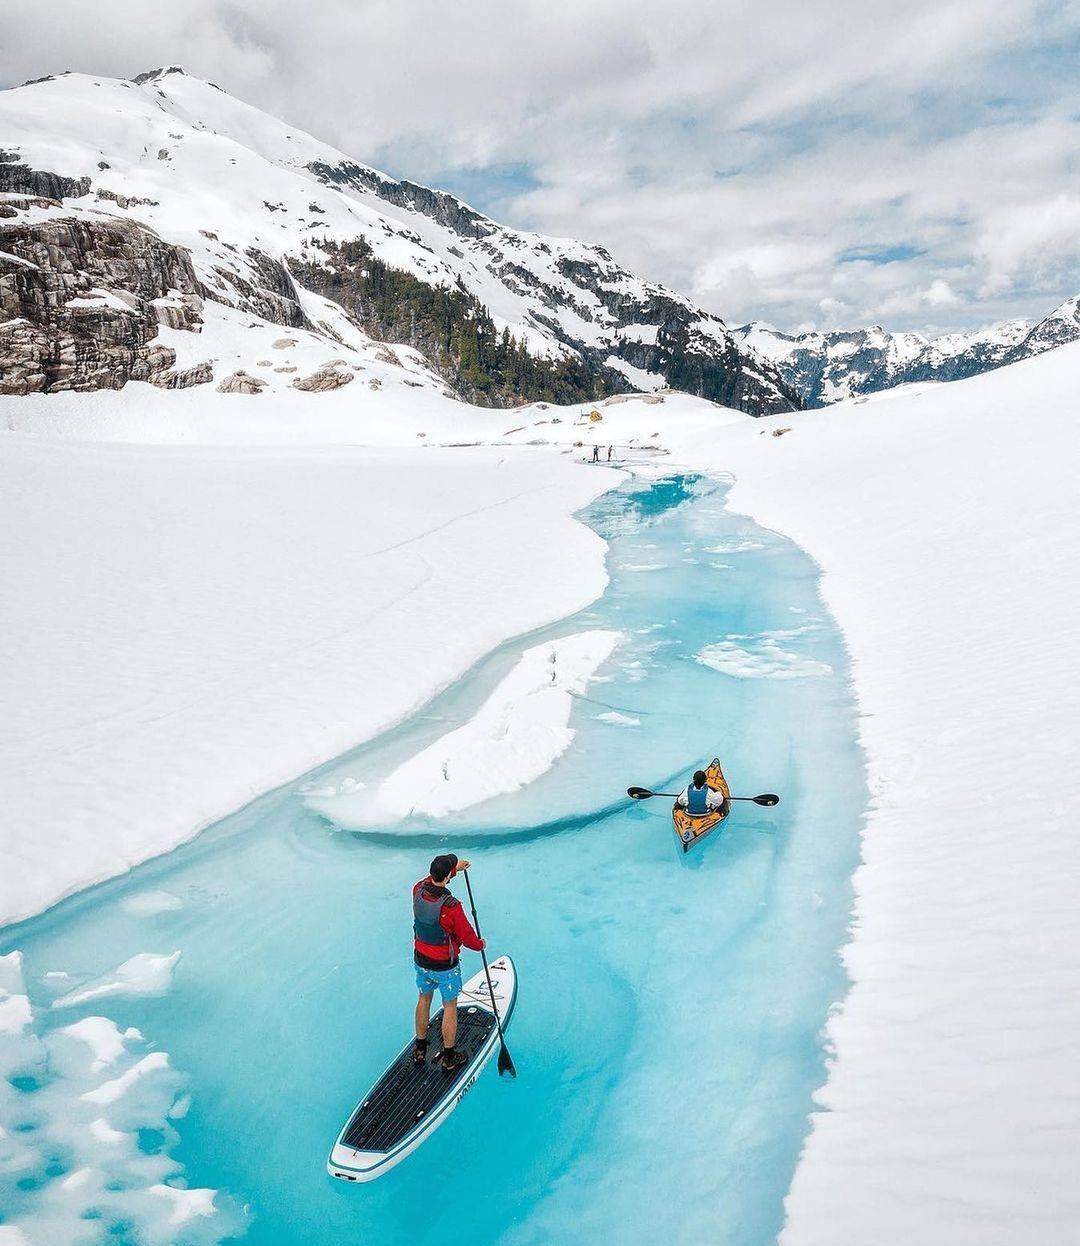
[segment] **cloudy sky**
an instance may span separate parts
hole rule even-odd
[[[388,172],[448,188],[507,224],[602,242],[625,266],[682,290],[733,323],[760,317],[785,328],[868,323],[935,331],[983,324],[1009,316],[1037,316],[1080,290],[1080,0],[524,0],[137,0],[4,0],[0,34],[0,87],[69,68],[124,77],[175,62]]]

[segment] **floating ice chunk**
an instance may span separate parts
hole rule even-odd
[[[138,1030],[129,1030],[126,1034],[121,1032],[115,1022],[105,1017],[88,1017],[57,1031],[61,1035],[65,1035],[84,1045],[91,1053],[90,1071],[96,1072],[111,1066],[125,1051],[125,1040],[128,1035],[140,1037]]]
[[[373,792],[345,794],[325,809],[340,825],[365,825],[383,823],[417,814],[439,817],[470,807],[498,795],[520,789],[546,772],[570,745],[575,731],[568,725],[575,698],[582,694],[624,634],[593,629],[526,649],[512,671],[501,681],[471,720],[448,733],[398,767]]]
[[[609,711],[596,716],[597,720],[616,725],[634,727],[640,726],[640,719],[617,711]]]
[[[104,1118],[99,1118],[90,1122],[88,1127],[90,1131],[97,1140],[106,1144],[118,1144],[130,1136],[123,1132],[112,1128]],[[84,1175],[90,1170],[82,1170]],[[73,1178],[81,1174],[72,1174]]]
[[[174,1227],[182,1225],[197,1217],[208,1217],[215,1214],[214,1200],[216,1191],[204,1188],[196,1189],[182,1188],[161,1184],[150,1187],[150,1192],[168,1201],[172,1205],[168,1223]]]
[[[183,1169],[169,1154],[186,1101],[181,1080],[165,1053],[130,1050],[142,1037],[134,1027],[122,1031],[108,1018],[90,1017],[60,1028],[39,1028],[32,1009],[27,1033],[0,1035],[0,1162],[3,1211],[0,1246],[97,1241],[102,1234],[91,1231],[123,1222],[126,1238],[150,1246],[210,1246],[243,1231],[243,1218],[231,1201],[212,1191],[183,1189]],[[26,1002],[19,955],[0,958],[0,989],[6,999]],[[149,1154],[139,1143],[144,1129],[162,1136],[165,1146]],[[10,1078],[23,1073],[32,1074],[16,1094],[9,1089]]]
[[[182,953],[178,950],[170,954],[139,953],[109,973],[61,997],[52,1004],[53,1008],[77,1006],[94,1000],[120,995],[141,997],[163,995],[170,989],[174,969]]]
[[[778,629],[771,633],[762,633],[755,637],[742,636],[733,634],[717,644],[707,646],[695,656],[698,662],[722,673],[738,678],[759,678],[786,679],[829,674],[832,668],[827,664],[811,657],[783,648],[779,640],[789,638],[809,629]]]
[[[162,890],[149,890],[128,897],[120,904],[124,911],[132,915],[150,917],[165,912],[178,910],[183,907],[183,903],[179,897],[170,892]]]
[[[84,1188],[92,1176],[94,1171],[91,1167],[87,1166],[72,1172],[62,1179],[62,1188],[68,1191],[76,1191]],[[91,1130],[99,1139],[103,1136],[101,1132],[93,1129],[94,1124],[105,1124],[99,1121],[91,1124]],[[114,1136],[120,1140],[126,1136],[118,1133]]]
[[[160,1052],[150,1052],[129,1069],[119,1076],[106,1082],[83,1094],[81,1098],[87,1102],[99,1105],[112,1105],[123,1097],[144,1078],[169,1067],[168,1053]]]
[[[21,954],[16,951],[0,957],[0,1035],[13,1038],[22,1035],[29,1026],[31,1018],[31,1008],[23,983]]]
[[[636,572],[648,572],[666,569],[667,564],[663,563],[649,563],[629,564],[623,564],[621,569],[625,571]]]
[[[0,955],[0,991],[11,993],[24,993],[21,954],[17,950],[5,955]]]

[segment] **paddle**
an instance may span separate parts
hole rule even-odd
[[[480,949],[492,1008],[495,1018],[500,1041],[500,1052],[497,1065],[500,1076],[507,1074],[516,1079],[516,1070],[507,1047],[501,1021],[497,1007],[485,950]],[[463,869],[472,914],[473,924],[478,936],[482,938],[477,915],[468,869]]]
[[[776,806],[781,798],[775,794],[763,794],[749,797],[733,796],[725,797],[730,801],[749,801],[761,806],[769,807]],[[626,792],[633,800],[642,800],[657,796],[678,797],[679,793],[657,792],[641,787],[629,787]]]

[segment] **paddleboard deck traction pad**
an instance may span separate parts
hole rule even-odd
[[[355,1109],[332,1152],[328,1168],[332,1175],[346,1180],[368,1181],[397,1164],[446,1118],[471,1087],[498,1044],[495,1017],[483,972],[468,981],[458,999],[458,1027],[455,1047],[467,1056],[466,1062],[451,1073],[442,1068],[441,1008],[429,1022],[427,1055],[421,1064],[414,1061],[411,1041]],[[505,1030],[512,1012],[516,993],[513,967],[505,957],[491,964],[495,996]]]

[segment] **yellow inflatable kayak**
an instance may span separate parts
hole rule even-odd
[[[731,804],[726,798],[721,806],[703,815],[692,815],[677,805],[673,806],[672,817],[676,833],[685,852],[710,833],[729,815]],[[718,759],[714,758],[705,771],[708,789],[722,793],[725,798],[730,797],[730,790]]]

